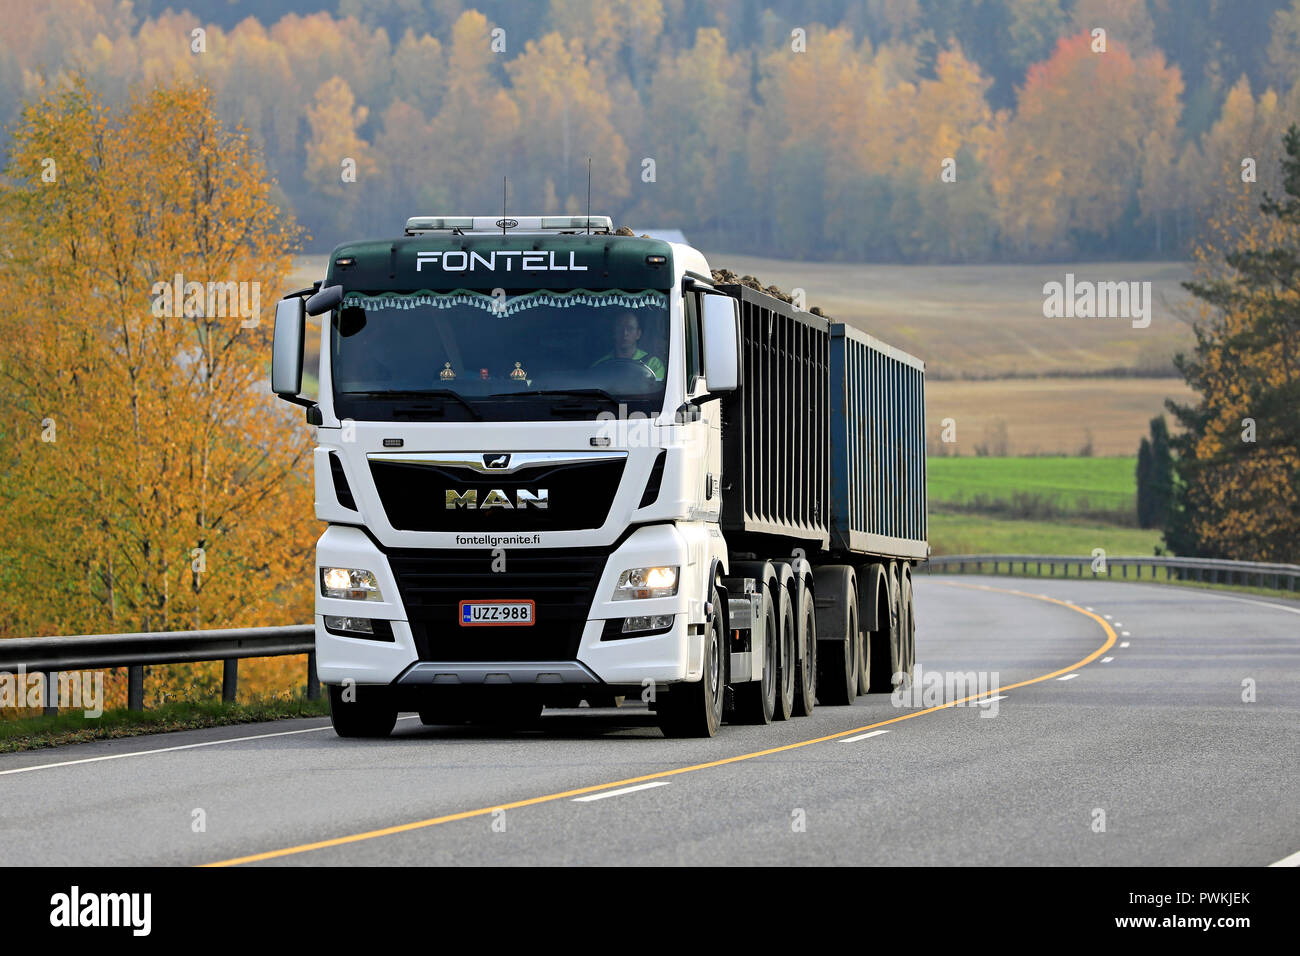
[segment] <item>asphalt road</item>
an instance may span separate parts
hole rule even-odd
[[[726,726],[713,740],[665,740],[642,705],[606,710],[547,711],[536,730],[512,733],[473,728],[425,728],[408,716],[388,741],[341,741],[323,720],[280,722],[100,742],[0,757],[0,865],[187,865],[245,859],[245,865],[502,864],[608,864],[1267,865],[1299,851],[1300,602],[1140,584],[919,575],[916,582],[918,655],[924,672],[996,675],[1001,701],[944,707],[922,698],[897,707],[888,695],[862,697],[851,707],[818,707],[813,716],[767,727]]]

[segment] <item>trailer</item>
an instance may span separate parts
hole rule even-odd
[[[891,690],[909,678],[916,656],[911,568],[926,557],[924,364],[860,331],[743,285],[716,282],[705,256],[685,244],[615,234],[607,217],[439,217],[413,217],[402,237],[337,246],[321,283],[286,296],[276,307],[272,391],[305,409],[315,432],[316,511],[326,527],[318,543],[315,574],[317,673],[329,692],[333,725],[340,736],[385,736],[401,711],[417,711],[425,724],[534,721],[545,708],[644,700],[668,736],[713,736],[724,721],[764,724]],[[318,396],[301,395],[305,314],[322,315]]]

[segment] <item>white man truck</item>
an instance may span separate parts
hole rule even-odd
[[[743,285],[717,283],[703,254],[688,245],[615,234],[607,217],[413,217],[401,238],[344,243],[332,251],[324,281],[284,297],[276,306],[272,391],[305,408],[315,432],[315,512],[328,525],[318,542],[314,577],[317,674],[328,691],[334,728],[340,736],[385,736],[401,711],[417,711],[425,724],[535,720],[544,708],[644,699],[668,736],[713,736],[723,721],[764,724],[891,689],[911,671],[915,655],[911,567],[926,558],[924,363],[872,337]],[[322,315],[318,396],[301,395],[306,314]]]

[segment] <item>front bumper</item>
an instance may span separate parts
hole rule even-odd
[[[600,683],[622,685],[662,684],[698,678],[701,636],[689,634],[692,615],[700,616],[701,601],[690,590],[701,576],[689,563],[686,540],[674,525],[662,524],[639,527],[601,561],[573,563],[575,549],[509,548],[504,552],[505,571],[486,574],[494,555],[485,550],[425,551],[380,548],[359,528],[332,524],[318,541],[315,582],[322,566],[365,568],[376,575],[383,601],[365,602],[316,597],[316,662],[321,683],[402,684],[526,684],[532,686]],[[525,597],[530,589],[542,594],[559,593],[571,604],[538,602],[537,627],[506,628],[462,627],[449,608],[458,597]],[[634,601],[610,601],[619,575],[628,568],[671,563],[681,567],[679,593],[673,597]],[[392,621],[392,642],[327,633],[323,615],[366,617]],[[635,615],[672,615],[673,627],[662,633],[602,641],[607,621]],[[565,567],[565,558],[595,580],[568,582],[529,571],[541,567]],[[567,584],[586,585],[579,596],[576,589]],[[512,556],[519,571],[511,572]]]

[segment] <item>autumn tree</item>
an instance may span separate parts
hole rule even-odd
[[[1193,355],[1179,355],[1176,363],[1200,399],[1189,405],[1168,404],[1186,431],[1175,439],[1180,483],[1175,519],[1165,541],[1178,552],[1252,560],[1293,562],[1300,559],[1300,352],[1300,127],[1293,125],[1285,135],[1281,199],[1265,192],[1263,202],[1256,202],[1245,183],[1235,188],[1214,228],[1221,241],[1198,250],[1198,279],[1185,285],[1205,306]]]
[[[630,194],[627,144],[612,125],[613,105],[601,74],[588,64],[581,40],[565,40],[559,33],[549,33],[537,42],[530,41],[523,52],[505,66],[512,83],[511,98],[517,107],[519,117],[516,179],[520,195],[536,199],[548,195],[555,197],[553,209],[543,205],[544,212],[580,212],[584,209],[588,155],[593,159],[593,202],[601,206]]]
[[[1060,40],[1051,58],[1030,68],[996,161],[994,182],[1002,228],[1019,250],[1067,251],[1081,234],[1112,243],[1140,186],[1142,149],[1154,136],[1171,143],[1175,136],[1183,85],[1178,69],[1167,65],[1159,50],[1135,57],[1121,41],[1108,37],[1104,52],[1087,31]]]
[[[273,403],[266,382],[274,301],[280,296],[299,231],[269,199],[271,182],[245,131],[221,125],[208,90],[182,85],[142,92],[113,111],[79,81],[28,105],[14,133],[0,203],[7,252],[0,258],[0,571],[4,576],[7,633],[33,635],[296,623],[311,616],[309,574],[315,526],[307,456],[310,443],[300,419]]]

